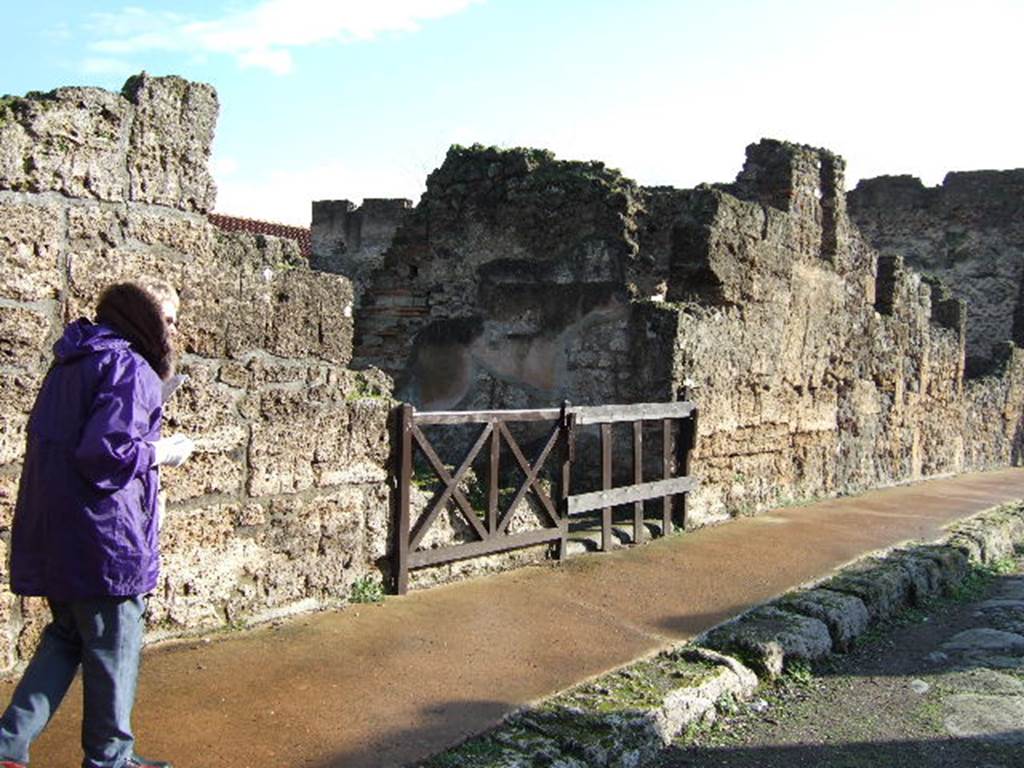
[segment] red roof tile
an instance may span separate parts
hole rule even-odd
[[[246,232],[293,239],[298,243],[302,255],[308,258],[311,254],[311,234],[309,228],[213,213],[208,215],[209,221],[222,230],[229,232]]]

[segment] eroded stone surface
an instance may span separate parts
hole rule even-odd
[[[965,308],[933,281],[913,272],[898,253],[878,256],[847,218],[842,159],[825,150],[767,140],[748,147],[746,164],[734,183],[687,190],[640,187],[600,164],[560,161],[544,151],[455,147],[431,178],[421,204],[401,215],[388,248],[371,265],[349,265],[366,279],[356,318],[356,360],[381,366],[405,383],[401,395],[426,408],[545,407],[566,399],[578,403],[674,400],[693,385],[701,409],[700,434],[692,465],[702,484],[692,495],[688,520],[692,526],[760,510],[779,501],[849,492],[898,481],[1007,463],[1015,455],[1024,382],[1020,352],[1006,348],[998,375],[982,380],[964,378]],[[915,593],[931,591],[927,563],[913,569]],[[988,201],[967,196],[959,203],[983,210]]]
[[[963,631],[952,638],[942,646],[946,651],[956,651],[976,653],[1007,653],[1024,655],[1024,635],[984,627]]]
[[[0,294],[9,299],[20,301],[41,301],[57,299],[64,282],[63,250],[61,246],[64,225],[62,207],[55,203],[31,204],[16,196],[6,196],[0,191],[0,218],[5,224],[0,230]]]
[[[814,589],[793,594],[777,601],[776,605],[787,610],[818,619],[827,625],[835,649],[840,651],[847,650],[858,636],[866,630],[869,622],[869,614],[862,600],[855,596],[824,589]]]
[[[558,695],[508,718],[501,726],[424,764],[425,768],[478,768],[496,768],[500,766],[599,766],[611,768],[635,768],[645,764],[688,725],[714,719],[716,704],[724,699],[735,701],[748,698],[755,689],[758,681],[752,672],[734,659],[703,648],[682,647],[633,664]]]
[[[1024,253],[1024,229],[1017,205],[1024,185],[1024,173],[1020,170],[982,171],[948,174],[940,186],[926,188],[919,179],[907,176],[890,176],[860,181],[848,195],[851,218],[870,243],[883,254],[900,253],[906,258],[908,265],[942,278],[954,296],[967,302],[967,355],[980,361],[991,361],[1000,340],[1019,337],[1021,266]]]
[[[966,693],[949,696],[944,702],[947,713],[945,717],[945,725],[950,734],[960,738],[978,738],[1006,743],[1024,744],[1024,696],[998,696]]]
[[[745,614],[736,621],[713,630],[704,638],[703,645],[738,656],[753,665],[758,672],[774,677],[781,675],[787,663],[797,659],[808,661],[822,657],[832,651],[832,642],[827,625],[818,619],[771,607],[764,607]]]
[[[907,605],[911,595],[911,580],[908,572],[895,563],[875,558],[861,561],[823,584],[828,589],[854,595],[861,599],[866,607],[872,620],[883,619],[893,614]]]

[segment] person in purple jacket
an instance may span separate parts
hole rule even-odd
[[[0,721],[0,767],[19,768],[28,764],[30,746],[57,709],[80,666],[83,678],[84,700],[82,732],[83,768],[129,768],[170,765],[136,756],[131,721],[143,631],[145,596],[156,587],[159,567],[159,465],[180,466],[194,449],[186,436],[161,437],[162,405],[172,380],[172,337],[176,330],[178,297],[168,284],[150,281],[110,285],[98,302],[95,324],[83,318],[68,325],[54,348],[54,362],[45,377],[28,422],[26,449],[11,533],[10,580],[13,593],[46,597],[53,616]]]

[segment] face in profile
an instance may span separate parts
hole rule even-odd
[[[165,325],[167,329],[168,337],[173,340],[176,337],[178,330],[177,320],[178,308],[176,303],[169,299],[166,299],[160,302],[160,305]]]

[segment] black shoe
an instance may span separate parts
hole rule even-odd
[[[124,768],[173,768],[172,764],[168,762],[147,759],[133,754],[131,758],[124,764]]]

